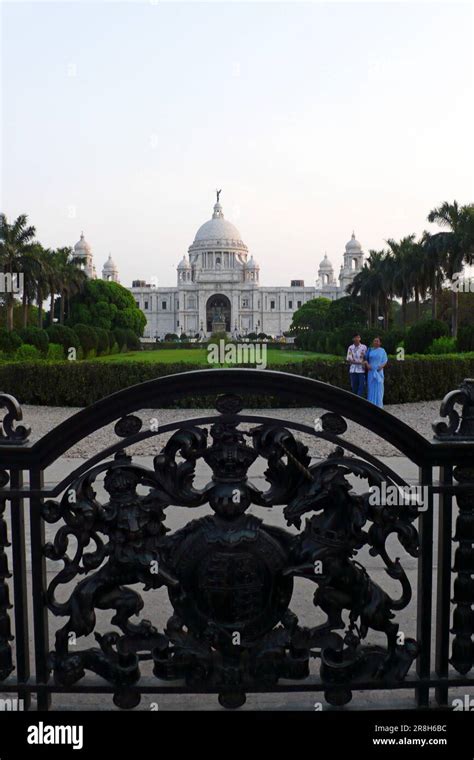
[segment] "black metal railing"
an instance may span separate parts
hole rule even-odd
[[[249,692],[321,692],[333,706],[348,703],[354,691],[407,689],[421,706],[449,704],[449,688],[473,686],[474,537],[474,380],[467,380],[443,401],[433,441],[429,441],[392,415],[347,392],[318,381],[278,372],[233,369],[186,373],[160,378],[121,391],[78,413],[31,445],[18,403],[10,395],[0,395],[4,414],[0,435],[0,692],[21,699],[25,708],[50,709],[52,694],[113,694],[115,705],[133,708],[144,694],[215,693],[225,707],[240,707]],[[418,490],[372,453],[347,439],[347,418],[391,443],[419,469]],[[247,390],[325,410],[315,426],[242,411]],[[135,413],[199,395],[217,394],[216,413],[163,425],[147,424]],[[114,422],[114,433],[109,446],[52,483],[44,484],[45,471],[79,441]],[[303,626],[291,608],[296,578],[303,579],[313,601],[315,626]],[[149,468],[135,462],[127,449],[157,435],[168,437]],[[163,593],[174,610],[166,623],[141,617],[145,602],[154,614]],[[172,531],[167,517],[177,508],[208,510]],[[332,444],[328,456],[312,457],[299,434]],[[369,557],[375,558],[389,578],[390,592],[376,578]],[[409,608],[416,596],[416,611],[400,629],[399,615]],[[265,463],[264,488],[252,474],[259,462]],[[434,527],[438,530],[437,567],[433,563]],[[277,520],[260,519],[262,508],[271,509]],[[199,486],[203,471],[211,471],[208,482]],[[408,566],[416,564],[416,589]]]

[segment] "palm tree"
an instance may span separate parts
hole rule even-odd
[[[445,249],[444,238],[447,233],[437,233],[433,235],[426,231],[423,234],[421,242],[424,254],[426,276],[431,297],[431,313],[432,319],[437,319],[438,297],[442,289],[442,286],[446,276],[445,271],[446,260],[445,259]]]
[[[40,262],[40,268],[36,284],[36,302],[38,306],[38,327],[43,328],[43,304],[49,292],[50,271],[49,271],[52,264],[52,251],[41,247],[38,253],[38,257]]]
[[[474,262],[474,204],[460,206],[456,200],[452,203],[444,202],[438,207],[431,210],[427,217],[429,222],[437,224],[446,229],[440,235],[437,241],[443,258],[447,277],[452,281],[457,279],[456,275],[461,273],[465,264],[470,265]],[[459,288],[452,286],[452,336],[457,337],[459,305]]]
[[[420,284],[416,278],[418,266],[415,262],[416,257],[422,257],[417,243],[415,243],[415,235],[413,234],[403,238],[398,242],[392,239],[386,241],[394,260],[393,265],[393,286],[394,294],[402,298],[402,323],[405,328],[407,317],[407,304],[414,293],[417,304],[417,309],[419,313]]]
[[[60,314],[59,318],[60,324],[64,323],[66,304],[69,300],[70,296],[79,292],[83,289],[84,285],[87,280],[87,276],[82,268],[80,268],[80,262],[71,260],[72,248],[62,248],[57,250],[57,262],[60,298]]]
[[[22,305],[22,323],[23,327],[27,327],[28,323],[28,318],[29,308],[34,300],[36,295],[38,280],[40,276],[42,264],[41,263],[41,246],[38,243],[29,250],[24,252],[19,259],[21,268],[24,278],[23,282]]]
[[[32,226],[28,225],[28,217],[24,214],[19,215],[13,223],[9,224],[5,214],[0,214],[0,267],[3,273],[9,275],[12,283],[16,274],[22,272],[22,266],[25,262],[27,254],[31,253],[34,248],[33,240],[37,230]],[[7,329],[11,331],[13,328],[13,312],[15,299],[13,292],[5,292],[7,315]]]
[[[47,287],[50,299],[50,325],[53,325],[54,316],[55,296],[60,291],[61,285],[61,278],[59,274],[59,267],[60,255],[58,258],[58,251],[49,249],[45,252],[46,258]]]
[[[347,293],[352,296],[360,296],[362,304],[368,309],[369,317],[369,327],[376,324],[380,306],[381,304],[384,311],[384,317],[387,318],[388,310],[388,296],[385,276],[384,273],[384,261],[387,254],[383,251],[378,251],[370,250],[368,258],[361,269],[355,276],[353,280],[346,289]]]

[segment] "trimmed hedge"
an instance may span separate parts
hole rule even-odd
[[[165,363],[119,362],[46,362],[36,361],[19,363],[9,362],[0,364],[0,387],[3,392],[12,394],[22,403],[58,406],[86,406],[114,392],[144,381],[170,374],[196,370],[196,365],[188,363],[169,364]],[[439,399],[449,391],[456,388],[464,378],[474,376],[474,354],[468,354],[464,357],[412,357],[399,362],[392,358],[386,371],[385,403],[400,403]],[[268,368],[321,380],[345,389],[349,389],[348,365],[336,358],[334,361],[310,360],[281,365],[274,364]],[[288,405],[270,397],[259,397],[243,390],[249,407],[267,408]],[[189,397],[177,404],[181,407],[210,407],[214,397]],[[299,406],[296,398],[293,406]],[[213,368],[202,368],[212,372]]]

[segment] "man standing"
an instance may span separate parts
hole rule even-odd
[[[367,346],[361,343],[361,337],[358,333],[353,336],[353,343],[349,346],[346,359],[350,366],[349,372],[350,374],[351,389],[354,394],[361,396],[365,396],[366,374],[365,362],[367,351]]]

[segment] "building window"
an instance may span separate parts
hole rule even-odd
[[[144,309],[147,310],[148,310],[148,301],[145,301],[144,304]]]
[[[271,300],[270,303],[270,309],[275,309],[275,300]]]
[[[242,298],[242,308],[249,308],[249,299],[247,298]]]
[[[288,303],[288,308],[291,309],[293,308],[293,304],[292,300],[289,300]]]
[[[297,301],[297,308],[301,308],[302,304],[302,302],[301,301]]]
[[[162,310],[166,310],[167,308],[167,303],[166,301],[162,301]]]

